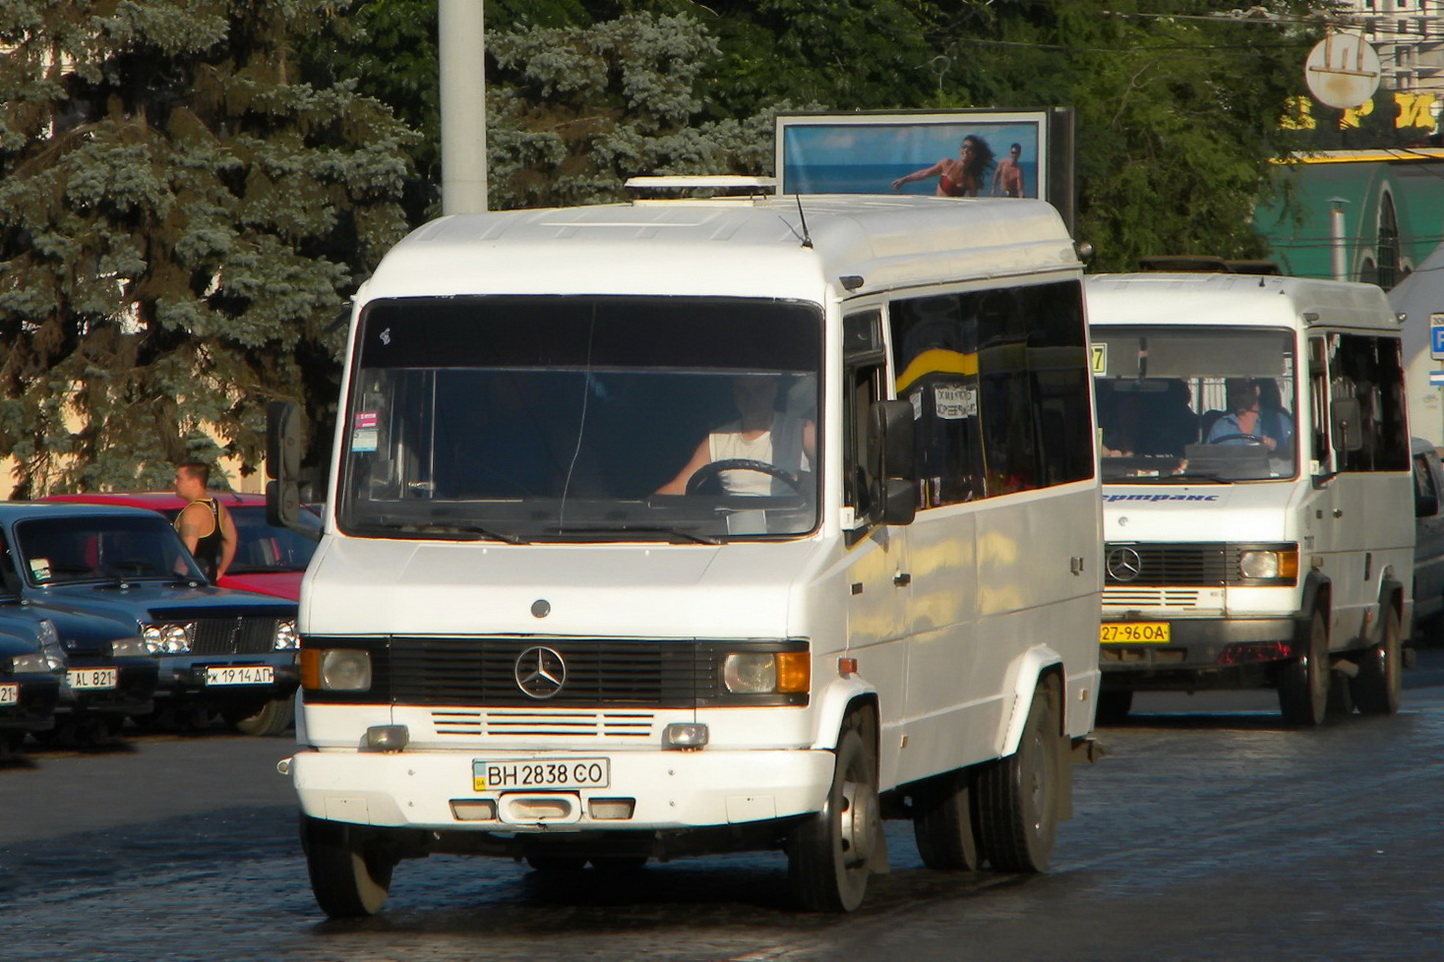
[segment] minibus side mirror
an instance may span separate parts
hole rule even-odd
[[[910,402],[901,400],[875,402],[871,407],[869,429],[870,454],[878,465],[877,474],[879,489],[873,501],[876,520],[884,524],[910,524],[914,518],[916,510],[916,457],[914,443],[914,412]]]
[[[1439,498],[1433,494],[1417,494],[1415,501],[1415,513],[1417,518],[1434,517],[1439,513]]]
[[[1331,406],[1332,444],[1337,452],[1352,452],[1360,450],[1363,446],[1362,414],[1357,398],[1341,398],[1333,401]]]
[[[267,405],[267,421],[266,472],[269,479],[266,486],[266,511],[268,523],[289,528],[314,538],[314,532],[299,526],[300,506],[299,488],[301,436],[299,407],[293,402],[277,401]]]

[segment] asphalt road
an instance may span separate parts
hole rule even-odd
[[[679,861],[622,876],[546,877],[507,861],[442,857],[400,864],[385,914],[360,923],[326,922],[313,903],[295,833],[295,807],[287,781],[274,770],[288,743],[226,734],[132,737],[122,749],[90,754],[36,751],[0,772],[0,960],[436,960],[835,960],[1048,960],[1432,959],[1444,954],[1444,828],[1438,816],[1444,769],[1444,651],[1429,650],[1406,676],[1405,710],[1391,719],[1354,717],[1307,732],[1281,726],[1272,693],[1140,697],[1129,724],[1098,731],[1108,755],[1077,772],[1074,819],[1065,825],[1048,875],[946,874],[921,867],[906,823],[888,824],[893,873],[873,880],[863,909],[848,917],[799,914],[781,907],[785,868],[781,856],[756,854]]]

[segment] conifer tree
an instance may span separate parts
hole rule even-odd
[[[16,458],[18,497],[58,490],[165,485],[175,460],[237,455],[249,471],[259,466],[266,401],[305,400],[315,428],[330,428],[343,329],[334,323],[344,300],[406,226],[398,202],[414,138],[385,105],[357,94],[351,85],[311,83],[295,51],[297,39],[338,36],[348,25],[333,4],[288,0],[2,0],[0,9],[0,145],[0,455]]]

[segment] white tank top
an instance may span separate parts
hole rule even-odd
[[[780,415],[774,414],[771,429],[750,440],[743,437],[740,422],[731,422],[709,436],[709,453],[711,461],[746,459],[772,464],[792,474],[811,468],[806,453],[801,450],[801,422],[794,419],[783,420]],[[721,472],[719,479],[725,491],[730,494],[764,496],[775,493],[773,477],[765,473],[752,470],[727,470]],[[790,456],[784,451],[778,451],[779,457],[774,458],[774,435],[781,437],[789,433],[796,434],[797,438],[790,446],[796,449]],[[784,438],[783,447],[789,446]]]

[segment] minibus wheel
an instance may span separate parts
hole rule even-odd
[[[982,866],[972,813],[972,773],[965,768],[936,777],[913,795],[913,820],[914,834],[920,857],[927,867],[938,870],[976,871]]]
[[[840,732],[832,781],[823,809],[794,828],[787,842],[789,886],[799,906],[814,911],[851,912],[862,903],[876,847],[886,844],[881,828],[874,755],[856,726],[848,725]]]
[[[1312,615],[1307,638],[1307,651],[1283,666],[1278,682],[1278,694],[1281,712],[1285,721],[1291,724],[1312,727],[1324,722],[1327,712],[1331,670],[1328,660],[1328,628],[1323,611],[1315,609]]]
[[[1351,682],[1355,703],[1362,714],[1395,714],[1400,704],[1402,661],[1401,642],[1401,622],[1397,610],[1391,605],[1387,609],[1382,643],[1368,649],[1359,663],[1359,672]]]
[[[980,768],[976,780],[978,831],[983,856],[997,872],[1040,872],[1046,869],[1055,842],[1059,822],[1068,802],[1061,796],[1071,783],[1065,768],[1071,761],[1068,742],[1062,733],[1060,718],[1060,693],[1058,681],[1050,676],[1038,681],[1018,748],[1013,754]]]
[[[386,901],[396,858],[388,853],[375,835],[362,826],[303,816],[301,820],[301,837],[314,896],[320,908],[329,916],[335,918],[353,918],[373,915],[380,911]]]

